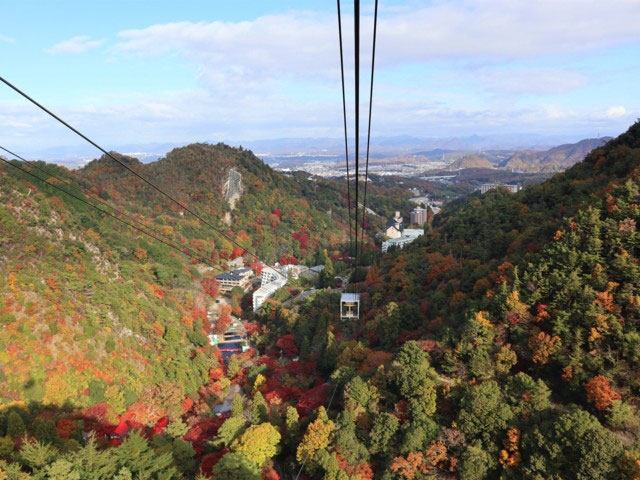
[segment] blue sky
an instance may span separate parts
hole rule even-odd
[[[202,1],[21,1],[3,1],[0,41],[0,73],[108,147],[127,144],[260,139],[290,137],[340,137],[342,123],[335,3],[327,0],[206,2]],[[447,137],[477,134],[529,133],[570,139],[621,133],[640,115],[637,86],[640,75],[640,3],[636,0],[539,0],[535,2],[516,0],[389,1],[381,1],[374,109],[373,134]],[[3,86],[0,91],[0,137],[5,146],[30,151],[75,144],[79,142]],[[344,2],[348,84],[352,86],[352,3]],[[368,71],[372,2],[363,2],[363,71]]]

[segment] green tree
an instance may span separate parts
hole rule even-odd
[[[22,464],[36,471],[42,469],[56,458],[58,454],[57,450],[53,446],[37,441],[27,441],[20,450],[19,457]]]
[[[22,436],[26,432],[26,428],[23,420],[21,416],[14,410],[9,412],[7,419],[7,435],[11,437],[18,437]]]
[[[212,471],[214,478],[241,480],[261,480],[260,471],[257,465],[249,460],[240,453],[230,452],[225,455],[217,462]]]
[[[479,443],[475,443],[468,446],[461,456],[461,459],[459,471],[461,480],[483,480],[487,478],[487,475],[495,461],[491,457],[489,453],[485,451]]]
[[[386,452],[390,447],[395,434],[399,426],[399,422],[396,416],[387,413],[383,413],[375,417],[372,429],[369,433],[369,451],[373,454]]]
[[[189,430],[189,428],[179,417],[176,421],[170,422],[166,428],[165,432],[170,436],[174,438],[179,438],[185,435]]]
[[[578,480],[602,480],[614,478],[620,478],[617,463],[623,451],[622,443],[619,438],[602,426],[596,418],[578,407],[574,407],[569,411],[552,417],[536,425],[523,435],[523,472],[530,477],[538,476],[543,477],[572,478]]]
[[[12,453],[14,449],[14,445],[13,441],[10,437],[6,436],[7,437],[0,437],[0,459],[9,457]]]
[[[253,396],[251,408],[251,422],[254,424],[259,424],[267,421],[268,417],[268,407],[266,402],[263,396],[260,391],[256,391]]]
[[[217,435],[212,441],[212,444],[217,447],[222,446],[230,446],[237,436],[244,430],[245,422],[242,417],[230,417],[224,421],[218,430]]]
[[[242,417],[244,414],[244,405],[242,396],[238,393],[236,393],[233,398],[232,401],[232,408],[231,406],[232,417]]]
[[[500,431],[506,429],[508,422],[513,418],[513,413],[509,405],[504,402],[499,386],[495,381],[488,381],[468,388],[461,401],[458,423],[462,431],[471,438],[481,438],[487,444],[495,441]]]
[[[172,448],[172,452],[175,464],[185,473],[193,473],[196,465],[195,456],[195,451],[191,443],[179,438],[178,438],[173,441]]]

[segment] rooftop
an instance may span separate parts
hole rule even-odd
[[[253,270],[249,267],[242,267],[244,268],[239,268],[232,271],[233,274],[241,274],[246,273]]]
[[[360,298],[360,294],[354,293],[342,293],[341,298],[341,302],[358,302]]]
[[[235,280],[239,281],[243,279],[240,275],[233,273],[223,273],[216,276],[216,279],[221,280]]]

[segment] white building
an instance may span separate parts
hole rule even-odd
[[[402,236],[402,231],[403,217],[401,216],[399,211],[396,211],[394,217],[388,220],[386,227],[385,234],[388,238],[398,238]]]
[[[520,184],[503,184],[491,183],[487,183],[480,186],[480,190],[481,194],[485,194],[490,190],[495,188],[502,187],[507,189],[513,193],[517,193],[520,189]]]
[[[406,245],[411,243],[424,234],[424,229],[404,229],[401,237],[389,240],[382,243],[382,247],[381,249],[382,253],[386,253],[390,247],[394,246],[402,249]]]
[[[270,296],[276,291],[286,285],[287,281],[287,276],[283,274],[274,268],[266,266],[262,269],[261,284],[260,288],[253,293],[253,310],[257,311]]]
[[[303,265],[298,265],[288,264],[280,267],[281,272],[285,275],[291,274],[293,279],[298,279],[301,274],[303,274],[309,270],[309,268]]]

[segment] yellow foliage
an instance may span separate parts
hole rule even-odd
[[[67,400],[74,397],[76,392],[60,374],[55,374],[48,379],[45,384],[45,394],[43,399],[43,403],[48,404],[54,404],[61,405]]]
[[[318,418],[308,426],[307,430],[303,438],[298,447],[296,454],[296,458],[300,463],[308,457],[312,458],[318,451],[326,448],[329,444],[330,436],[336,425],[330,419],[325,422],[322,418]]]
[[[600,338],[602,336],[601,335],[596,328],[591,328],[590,331],[589,338],[588,336],[589,342],[593,342]]]
[[[485,319],[485,315],[488,315],[488,312],[484,311],[480,311],[475,314],[475,321],[485,328],[489,329],[493,328],[493,326],[490,321],[486,318]]]
[[[241,454],[249,460],[259,466],[271,458],[276,455],[281,436],[277,429],[269,423],[263,423],[249,427],[239,438],[232,443],[231,448]]]
[[[260,389],[266,382],[266,378],[261,374],[258,374],[255,379],[253,387],[253,391],[254,393]]]

